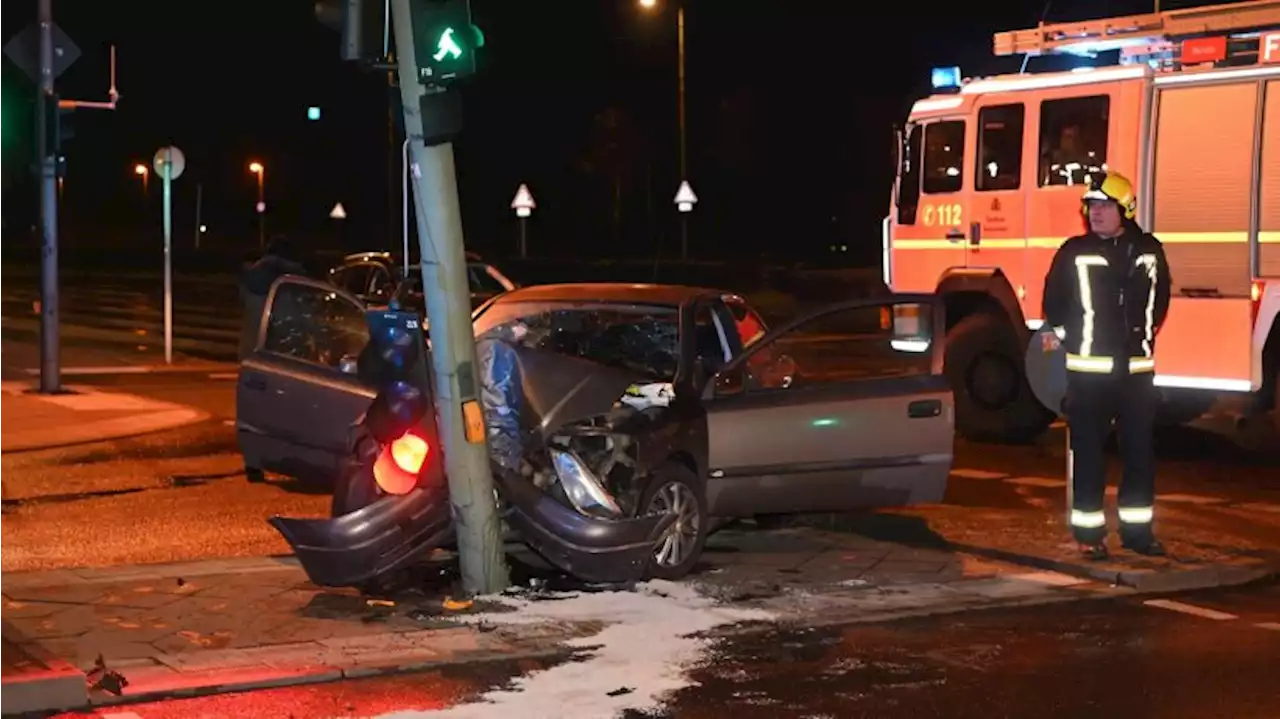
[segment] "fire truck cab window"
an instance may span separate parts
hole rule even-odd
[[[957,120],[932,123],[925,127],[922,189],[925,194],[953,193],[962,190],[963,179],[965,122]]]
[[[898,188],[898,214],[897,221],[899,225],[915,225],[920,195],[921,125],[911,125],[904,148],[900,148],[900,160]]]
[[[1109,95],[1092,96],[1045,101],[1041,103],[1039,178],[1039,186],[1063,186],[1085,184],[1087,176],[1103,171],[1106,167],[1109,115]]]
[[[978,191],[1001,191],[1016,190],[1020,187],[1025,109],[1022,103],[985,107],[979,113],[979,125],[978,156],[975,171],[975,186]]]

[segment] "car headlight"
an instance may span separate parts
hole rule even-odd
[[[550,452],[554,469],[564,488],[565,493],[576,510],[587,515],[614,519],[622,514],[622,510],[599,480],[575,453],[552,449]]]

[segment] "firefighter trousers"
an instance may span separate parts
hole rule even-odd
[[[1070,521],[1076,541],[1091,544],[1103,541],[1107,531],[1104,510],[1104,497],[1107,482],[1105,448],[1113,423],[1117,430],[1123,466],[1123,473],[1118,493],[1118,507],[1120,534],[1124,545],[1143,546],[1153,540],[1155,461],[1153,433],[1158,396],[1153,384],[1154,373],[1118,374],[1098,374],[1083,372],[1069,372],[1066,409],[1070,432],[1068,477],[1071,505]]]

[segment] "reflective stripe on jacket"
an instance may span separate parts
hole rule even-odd
[[[1111,373],[1121,362],[1132,373],[1154,371],[1156,336],[1167,315],[1170,299],[1171,278],[1162,244],[1153,236],[1134,227],[1115,239],[1104,239],[1092,233],[1070,238],[1057,250],[1045,282],[1043,315],[1046,322],[1059,336],[1067,353],[1067,369],[1078,372]]]

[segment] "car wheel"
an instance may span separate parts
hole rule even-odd
[[[244,469],[244,473],[248,482],[253,483],[264,483],[266,480],[265,474],[262,470],[255,468],[246,466]]]
[[[1007,320],[983,311],[964,317],[946,335],[945,371],[953,391],[956,410],[956,428],[966,438],[977,441],[1023,443],[1031,441],[1044,432],[1053,419],[1053,414],[1038,401],[1026,380],[1023,359],[1025,348],[1019,347],[1018,334]]]
[[[690,572],[700,557],[710,526],[706,510],[703,485],[694,472],[684,465],[672,462],[662,466],[642,494],[639,505],[645,513],[674,513],[678,518],[656,542],[647,575],[651,578],[674,580],[682,578]]]

